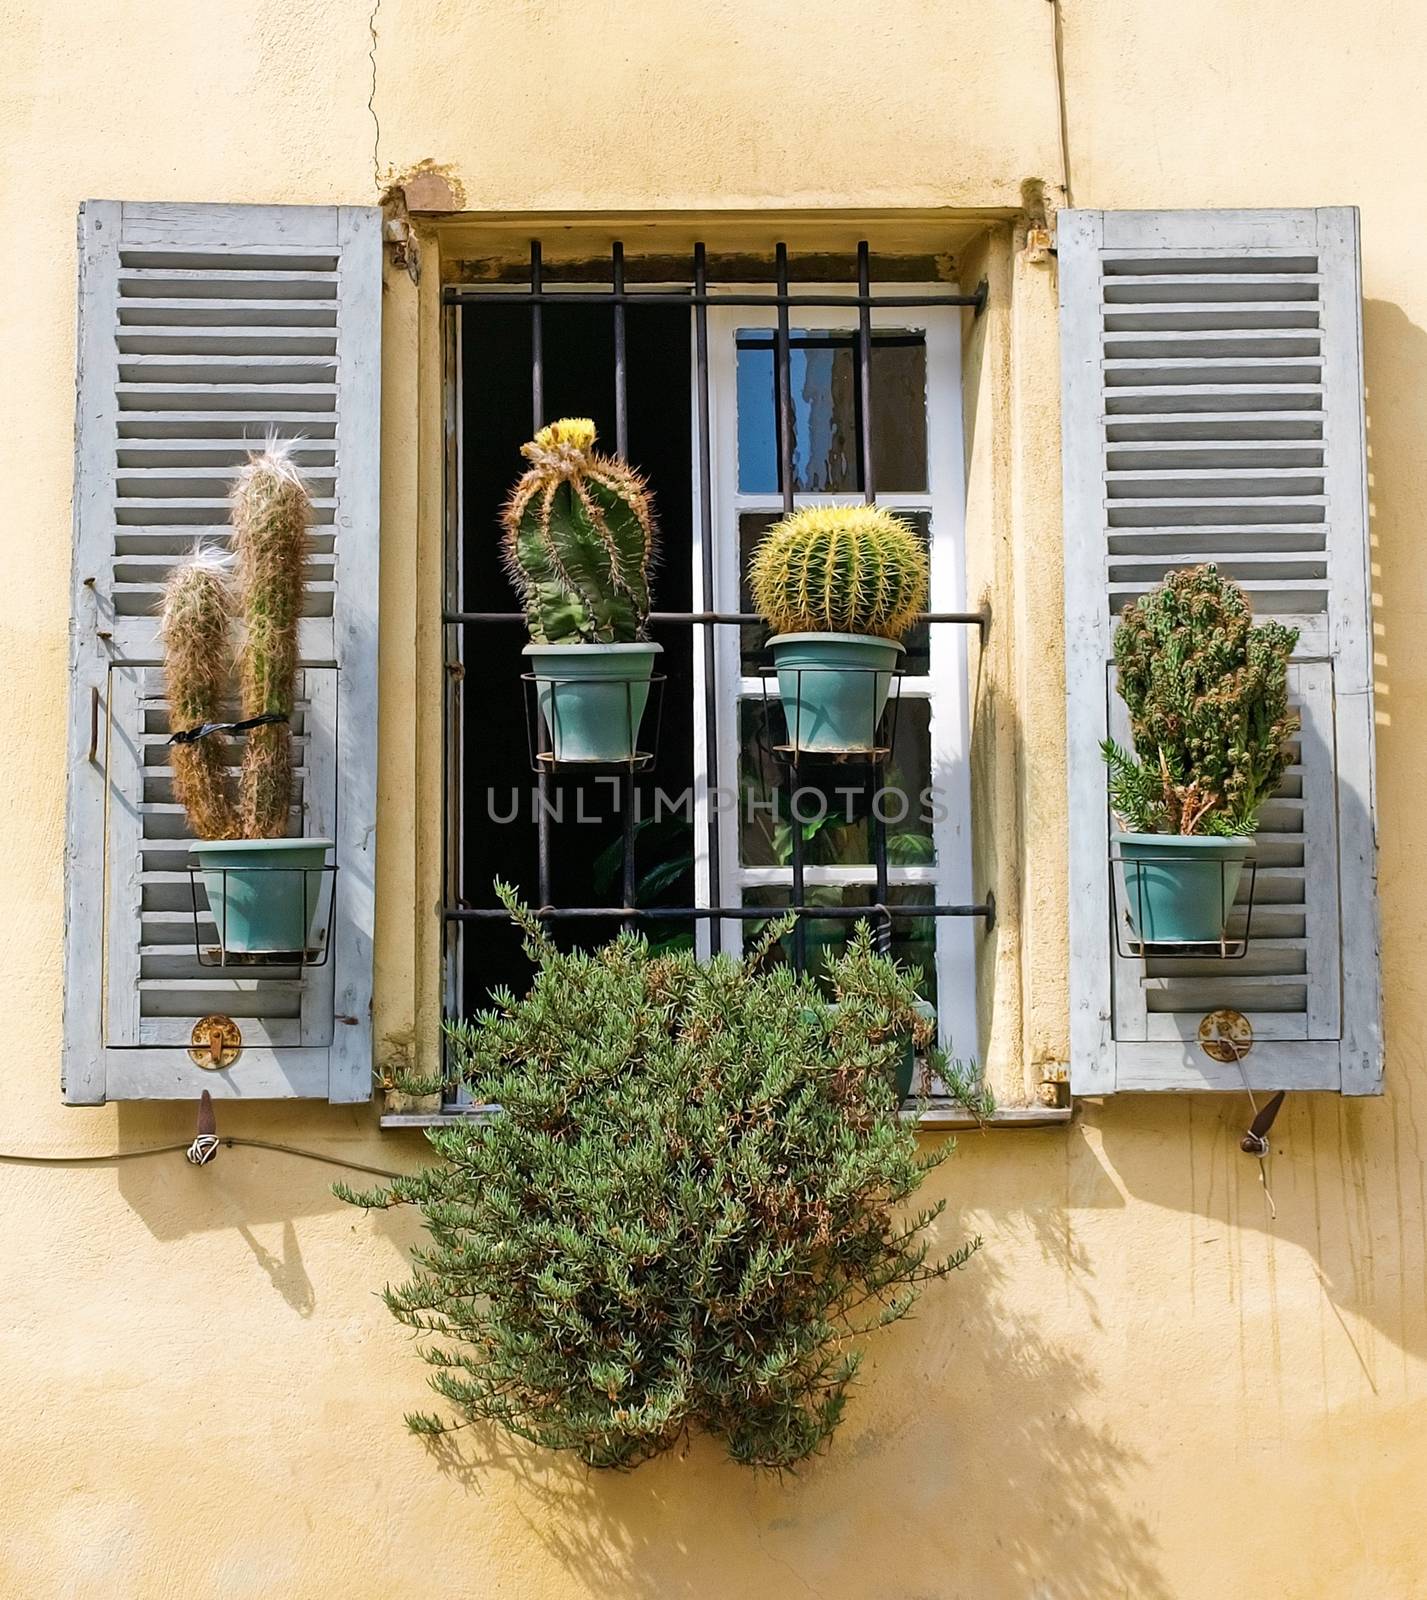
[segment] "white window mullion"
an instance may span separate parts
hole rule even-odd
[[[872,311],[874,330],[914,327],[926,337],[927,490],[884,493],[878,499],[887,509],[930,515],[932,535],[932,611],[964,610],[964,521],[959,312],[891,307]],[[967,686],[967,652],[964,629],[932,626],[929,671],[901,683],[902,708],[929,703],[930,779],[937,792],[931,828],[936,864],[888,867],[889,885],[918,888],[918,903],[971,903]],[[775,327],[773,308],[712,307],[709,314],[710,446],[716,555],[715,608],[724,612],[744,609],[740,588],[740,516],[751,514],[781,515],[781,496],[739,492],[737,333],[741,328]],[[791,886],[791,867],[742,867],[739,857],[740,701],[763,699],[763,680],[742,673],[738,628],[719,627],[716,640],[716,729],[721,801],[718,818],[723,903],[742,904],[746,889]],[[936,998],[943,1045],[966,1055],[975,1049],[974,918],[938,918],[936,922]],[[875,866],[871,864],[805,866],[806,886],[872,888],[877,880]],[[793,332],[810,327],[849,328],[848,313],[830,308],[796,315]],[[860,493],[797,493],[795,505],[860,505]],[[701,652],[695,651],[696,733],[701,749],[709,731],[703,726]],[[707,773],[698,774],[700,842],[708,836]],[[741,948],[742,923],[724,923],[724,949]],[[712,886],[704,847],[699,886]],[[699,555],[696,536],[696,592]]]

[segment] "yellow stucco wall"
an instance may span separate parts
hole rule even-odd
[[[1377,622],[1388,1094],[1372,1103],[1298,1098],[1279,1120],[1272,1221],[1253,1165],[1236,1151],[1241,1106],[1205,1098],[1084,1105],[1069,1130],[971,1135],[937,1181],[988,1245],[974,1266],[880,1343],[832,1453],[793,1483],[761,1481],[704,1448],[615,1480],[473,1443],[437,1462],[401,1430],[400,1412],[424,1401],[423,1370],[372,1292],[401,1269],[411,1221],[353,1214],[330,1198],[324,1169],[261,1151],[230,1151],[202,1172],[170,1159],[68,1169],[0,1166],[5,1269],[0,1297],[0,1594],[19,1596],[581,1597],[822,1595],[840,1600],[1134,1600],[1427,1595],[1427,1531],[1420,1510],[1427,1431],[1427,1192],[1417,1131],[1427,1120],[1427,1036],[1414,936],[1427,881],[1411,820],[1427,768],[1426,655],[1413,631],[1427,605],[1415,515],[1427,496],[1427,287],[1421,264],[1427,13],[1407,2],[1064,0],[1069,144],[1075,200],[1092,206],[1361,204]],[[11,264],[0,313],[6,514],[0,545],[0,904],[8,1089],[0,1149],[97,1151],[188,1136],[186,1108],[63,1109],[57,1095],[76,206],[85,197],[365,203],[375,195],[369,18],[375,17],[377,166],[451,162],[472,210],[1019,206],[1024,182],[1060,177],[1047,0],[884,0],[816,9],[779,0],[584,0],[157,0],[0,0],[0,183]],[[986,796],[1031,861],[996,980],[1024,1058],[1053,1059],[1063,1033],[1064,938],[1052,836],[1061,807],[1054,641],[1058,541],[1050,271],[1003,257],[1000,345],[1013,391],[985,394],[1004,502],[985,514],[1007,543],[990,565],[1018,582],[1002,681],[1013,686],[1024,786]],[[404,710],[432,663],[418,652],[416,616],[433,574],[417,542],[420,450],[431,447],[433,374],[416,366],[418,292],[391,276],[384,357],[384,763],[378,1025],[398,1031],[430,969],[399,896],[424,848],[410,815],[437,779],[411,745]],[[379,1133],[367,1109],[231,1107],[224,1130],[324,1147],[385,1165],[418,1159],[416,1140]]]

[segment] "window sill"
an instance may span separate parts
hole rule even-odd
[[[1072,1117],[1072,1107],[999,1107],[991,1116],[980,1123],[960,1106],[949,1101],[931,1103],[920,1113],[905,1111],[904,1118],[930,1131],[952,1131],[982,1128],[993,1131],[1040,1129],[1067,1125]],[[469,1109],[446,1108],[439,1112],[417,1113],[385,1113],[379,1119],[383,1130],[417,1129],[491,1120],[497,1113],[489,1107],[473,1107]]]

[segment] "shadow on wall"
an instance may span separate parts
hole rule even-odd
[[[222,1147],[210,1165],[193,1168],[178,1154],[116,1164],[118,1191],[155,1238],[162,1241],[245,1224],[278,1224],[348,1210],[331,1192],[331,1182],[344,1176],[365,1183],[363,1176],[280,1151]],[[412,1168],[431,1158],[424,1136],[415,1131],[381,1133],[369,1106],[330,1106],[321,1102],[219,1102],[215,1105],[218,1136],[254,1138],[299,1147],[397,1171]],[[193,1139],[196,1129],[197,1101],[118,1103],[116,1148],[126,1151]]]
[[[571,1577],[570,1593],[594,1596],[742,1600],[817,1595],[845,1600],[1095,1600],[1122,1593],[1143,1600],[1169,1600],[1148,1526],[1127,1506],[1127,1484],[1143,1465],[1108,1429],[1086,1419],[1081,1408],[1095,1409],[1096,1379],[1074,1350],[1042,1333],[1034,1320],[1009,1311],[1004,1296],[1016,1273],[993,1240],[962,1274],[927,1289],[916,1317],[871,1342],[860,1384],[828,1452],[793,1476],[757,1475],[731,1464],[708,1439],[628,1474],[595,1473],[483,1429],[461,1433],[431,1450],[442,1471],[477,1494],[494,1473],[516,1473],[525,1524]]]
[[[118,1162],[114,1168],[119,1195],[159,1244],[174,1244],[192,1236],[235,1231],[251,1254],[254,1276],[265,1275],[272,1288],[300,1318],[309,1319],[319,1310],[319,1294],[304,1261],[301,1242],[313,1223],[328,1214],[351,1211],[330,1190],[334,1180],[345,1177],[361,1185],[369,1181],[361,1174],[278,1150],[221,1147],[209,1165],[191,1166],[180,1152],[159,1154],[147,1160]],[[368,1107],[332,1107],[316,1103],[262,1103],[246,1105],[220,1101],[216,1110],[219,1135],[258,1138],[396,1170],[414,1168],[431,1156],[420,1134],[377,1135]],[[127,1151],[193,1139],[196,1120],[195,1102],[151,1102],[117,1106],[117,1149]],[[419,1215],[405,1207],[371,1215],[365,1227],[390,1250],[390,1264],[384,1275],[397,1279],[422,1235]],[[374,1300],[370,1317],[378,1324],[386,1315]],[[385,1278],[373,1277],[374,1294]]]
[[[1427,656],[1415,647],[1427,601],[1427,569],[1421,560],[1418,521],[1427,486],[1427,335],[1394,303],[1369,299],[1364,305],[1371,553],[1377,717],[1379,878],[1383,923],[1382,959],[1387,1049],[1384,1096],[1290,1095],[1274,1127],[1267,1177],[1278,1212],[1275,1219],[1260,1182],[1258,1163],[1237,1148],[1251,1113],[1243,1096],[1127,1097],[1083,1106],[1080,1126],[1089,1137],[1071,1147],[1071,1166],[1102,1165],[1105,1196],[1122,1186],[1132,1199],[1180,1211],[1204,1225],[1183,1233],[1182,1271],[1205,1287],[1221,1275],[1215,1259],[1231,1243],[1238,1260],[1221,1273],[1228,1291],[1241,1294],[1258,1273],[1266,1296],[1261,1311],[1277,1328],[1279,1280],[1295,1249],[1304,1252],[1327,1304],[1327,1338],[1352,1344],[1351,1356],[1375,1391],[1382,1376],[1375,1334],[1412,1355],[1427,1355],[1427,1155],[1420,1130],[1427,1129],[1427,1047],[1420,1020],[1427,1001],[1427,974],[1418,960],[1420,908],[1427,885],[1414,832],[1408,825],[1427,783],[1427,740],[1414,720],[1427,688]],[[1239,1229],[1262,1235],[1257,1251],[1245,1252]],[[1371,1330],[1364,1340],[1344,1317],[1361,1318]]]
[[[1378,774],[1379,878],[1383,920],[1383,967],[1389,1046],[1394,1050],[1413,1035],[1413,1021],[1427,1002],[1427,973],[1414,957],[1423,891],[1427,888],[1416,832],[1406,822],[1416,815],[1427,780],[1427,721],[1413,725],[1427,687],[1427,654],[1420,646],[1422,616],[1427,610],[1427,570],[1421,558],[1421,509],[1427,498],[1427,332],[1412,322],[1398,305],[1379,300],[1364,301],[1364,362],[1367,394],[1369,490]]]

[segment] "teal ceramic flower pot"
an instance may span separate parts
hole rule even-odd
[[[788,745],[795,751],[816,754],[863,753],[875,748],[877,727],[887,703],[894,670],[903,651],[901,643],[877,637],[852,634],[809,632],[774,636],[769,642],[778,675],[780,697],[786,717]]]
[[[331,874],[322,870],[333,841],[321,837],[259,840],[201,841],[191,844],[189,853],[201,869],[209,906],[220,944],[226,955],[295,954],[319,947],[326,931],[317,927],[330,905]]]
[[[916,1065],[916,1049],[914,1044],[909,1038],[902,1056],[898,1062],[894,1084],[899,1099],[905,1101],[912,1097]],[[929,1022],[935,1022],[935,1010],[929,1001],[916,1001],[916,1011]]]
[[[1220,943],[1239,885],[1243,867],[1255,845],[1251,837],[1212,837],[1116,833],[1113,838],[1123,865],[1126,908],[1133,938],[1142,943]]]
[[[549,735],[550,753],[555,763],[629,763],[637,753],[639,728],[646,708],[655,659],[663,647],[656,643],[560,645],[528,644],[523,652],[531,661],[541,718]]]
[[[912,1097],[916,1065],[916,1049],[912,1040],[908,1039],[904,1050],[896,1061],[891,1074],[891,1082],[899,1101],[905,1101]],[[915,1003],[918,1013],[929,1021],[935,1021],[935,1010],[929,1002],[919,1000]],[[827,1008],[829,1012],[835,1014],[838,1008],[837,1002],[829,1002]],[[805,1010],[801,1014],[810,1021],[814,1013]]]

